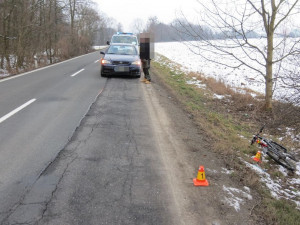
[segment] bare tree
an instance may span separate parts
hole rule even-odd
[[[123,32],[123,25],[120,23],[118,23],[117,26],[117,31],[122,32]]]
[[[151,17],[149,17],[146,25],[146,30],[147,32],[154,33],[155,31],[155,27],[160,23],[157,17],[155,16]]]
[[[291,90],[291,94],[288,95],[286,101],[288,101],[291,99],[294,104],[298,106],[300,105],[300,70],[299,72],[300,64],[300,55],[296,55],[298,56],[289,57],[292,58],[289,62],[289,66],[287,68],[283,68],[284,72],[284,76],[279,77],[283,85],[282,85],[284,89]]]
[[[142,33],[144,29],[144,23],[142,19],[138,18],[136,18],[136,20],[135,18],[131,24],[131,28],[132,32],[136,33],[137,34]]]
[[[198,1],[200,8],[200,16],[198,22],[200,26],[196,29],[188,21],[186,17],[177,20],[178,29],[182,36],[187,36],[199,42],[189,42],[190,49],[197,54],[201,55],[207,60],[221,64],[225,64],[223,60],[225,57],[231,60],[231,64],[226,63],[226,65],[235,69],[245,66],[253,70],[253,72],[262,76],[265,82],[265,106],[266,110],[272,110],[272,102],[275,84],[279,77],[285,62],[300,54],[299,49],[299,38],[288,38],[284,37],[284,30],[289,26],[294,26],[290,23],[295,19],[295,15],[299,13],[299,0],[294,0],[290,1],[286,0],[259,0],[261,1],[247,0],[227,1],[209,0],[210,5],[206,2]],[[213,36],[203,31],[204,26],[208,27],[214,32]],[[259,39],[252,39],[250,35],[254,33],[259,34]],[[215,57],[209,57],[205,56],[205,52],[213,53]],[[223,41],[215,41],[215,37],[223,38]],[[236,53],[235,49],[240,49],[239,54]]]
[[[10,43],[11,41],[16,39],[16,36],[13,35],[11,31],[12,17],[13,12],[15,9],[15,3],[11,1],[5,0],[0,2],[0,8],[2,9],[0,12],[0,17],[2,22],[0,22],[0,55],[1,57],[0,68],[4,69],[4,58],[6,61],[6,67],[10,72],[10,59],[9,55],[10,51]]]
[[[116,27],[116,23],[114,19],[112,18],[107,17],[105,14],[102,14],[98,23],[98,29],[96,39],[95,41],[100,45],[106,45],[107,41],[108,41],[111,39],[112,35],[116,33],[117,31]]]
[[[96,34],[96,32],[98,28],[98,21],[100,21],[100,17],[98,13],[94,10],[94,7],[91,7],[92,5],[85,3],[87,4],[82,4],[78,9],[78,29],[79,33],[78,33],[80,41],[79,44],[81,53],[87,53],[90,49],[90,48],[93,44],[94,38]]]

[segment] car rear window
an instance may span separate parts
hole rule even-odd
[[[129,46],[125,45],[111,45],[107,51],[107,54],[111,54],[128,55],[137,55],[137,52],[135,47],[133,46],[127,45]]]
[[[111,43],[122,43],[133,44],[137,44],[137,38],[133,36],[113,36],[112,39]]]

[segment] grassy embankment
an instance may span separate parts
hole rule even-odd
[[[252,214],[256,216],[258,220],[262,220],[267,224],[299,224],[300,218],[300,213],[295,207],[293,203],[283,200],[277,200],[271,197],[270,193],[264,185],[260,184],[258,175],[245,166],[244,161],[252,162],[251,156],[256,155],[257,147],[248,145],[254,133],[258,131],[261,122],[270,116],[263,113],[263,96],[258,96],[254,99],[251,95],[252,90],[244,90],[243,94],[237,93],[222,83],[210,78],[207,78],[200,74],[192,73],[185,73],[180,70],[180,66],[161,55],[158,61],[153,61],[151,70],[157,77],[176,97],[188,113],[192,115],[195,122],[199,127],[207,132],[208,137],[213,140],[212,150],[224,156],[225,163],[231,167],[235,171],[231,176],[235,180],[258,191],[261,200],[258,201],[257,206],[253,208]],[[187,84],[186,80],[193,80],[195,76],[205,87],[200,89],[195,85]],[[272,166],[268,163],[262,166],[271,171],[271,176],[283,176],[278,171],[274,170]],[[221,99],[216,98],[216,95],[226,96]]]

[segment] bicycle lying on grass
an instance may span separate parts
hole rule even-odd
[[[260,130],[258,134],[255,135],[251,141],[251,145],[252,145],[256,142],[262,149],[265,154],[266,154],[276,162],[291,171],[294,172],[296,168],[294,163],[298,161],[297,160],[293,154],[287,152],[287,149],[279,144],[271,140],[269,140],[259,135],[262,133],[262,132],[265,126],[263,126]]]

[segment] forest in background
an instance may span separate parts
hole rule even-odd
[[[107,40],[116,32],[116,22],[104,14],[96,10],[97,6],[94,2],[87,0],[0,0],[0,70],[4,71],[9,74],[13,74],[29,70],[34,67],[38,67],[50,64],[89,52],[95,41],[95,35],[97,31],[101,31],[101,38]]]

